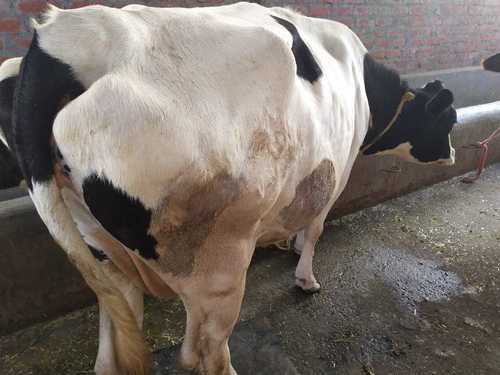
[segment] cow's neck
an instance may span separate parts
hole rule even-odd
[[[395,71],[377,62],[367,53],[364,60],[364,80],[366,93],[369,104],[371,116],[371,123],[363,143],[362,148],[370,144],[390,124],[396,114],[403,97],[408,90],[408,86],[406,82],[402,80],[399,74]],[[373,147],[368,147],[368,152]],[[372,146],[376,147],[376,142]]]

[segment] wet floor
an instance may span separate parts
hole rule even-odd
[[[240,375],[302,375],[343,374],[349,375],[434,374],[494,375],[500,373],[500,164],[488,169],[481,181],[468,186],[456,179],[329,223],[318,245],[315,260],[316,275],[323,288],[317,295],[304,295],[293,287],[293,272],[298,257],[291,252],[263,250],[257,253],[249,274],[241,321],[231,340],[234,365]],[[97,341],[97,316],[95,308],[89,308],[45,324],[41,324],[0,339],[0,374],[11,375],[88,374],[92,367]],[[155,375],[182,374],[175,369],[175,354],[183,333],[184,313],[180,302],[148,301],[146,334],[155,354]]]

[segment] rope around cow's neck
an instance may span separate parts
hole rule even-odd
[[[371,142],[360,149],[361,152],[364,152],[374,145],[377,142],[394,126],[402,111],[406,103],[411,101],[415,98],[415,94],[410,91],[406,91],[401,100],[397,108],[395,115],[383,131],[378,134]]]
[[[462,182],[467,183],[472,183],[476,181],[481,175],[485,167],[487,159],[488,147],[489,142],[500,135],[500,128],[498,128],[487,138],[484,140],[479,142],[473,146],[480,149],[480,156],[478,162],[476,173],[474,176],[462,178]]]

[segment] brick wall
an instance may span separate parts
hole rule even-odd
[[[291,1],[269,0],[256,1],[268,6],[277,5],[286,5],[294,7],[309,15],[335,19],[349,25],[359,36],[376,57],[399,69],[403,72],[414,72],[477,65],[483,57],[500,50],[500,0],[295,0]],[[30,40],[29,17],[36,15],[45,8],[46,0],[0,0],[0,59],[21,55],[25,52]],[[77,7],[94,3],[121,6],[130,3],[141,3],[157,6],[201,6],[227,3],[235,1],[211,0],[49,0],[60,7]]]

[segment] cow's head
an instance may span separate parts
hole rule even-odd
[[[495,72],[500,72],[500,53],[497,54],[492,56],[484,60],[482,64],[484,69],[487,70]]]
[[[446,165],[453,165],[455,160],[455,153],[450,140],[450,133],[457,120],[457,113],[452,105],[454,100],[452,92],[444,87],[440,81],[433,81],[418,89],[409,89],[405,82],[399,80],[399,75],[388,69],[382,74],[376,70],[374,74],[381,76],[375,83],[368,80],[365,66],[365,79],[368,83],[367,91],[373,123],[367,134],[362,150],[364,154],[392,154],[410,162],[421,163],[432,163]]]

